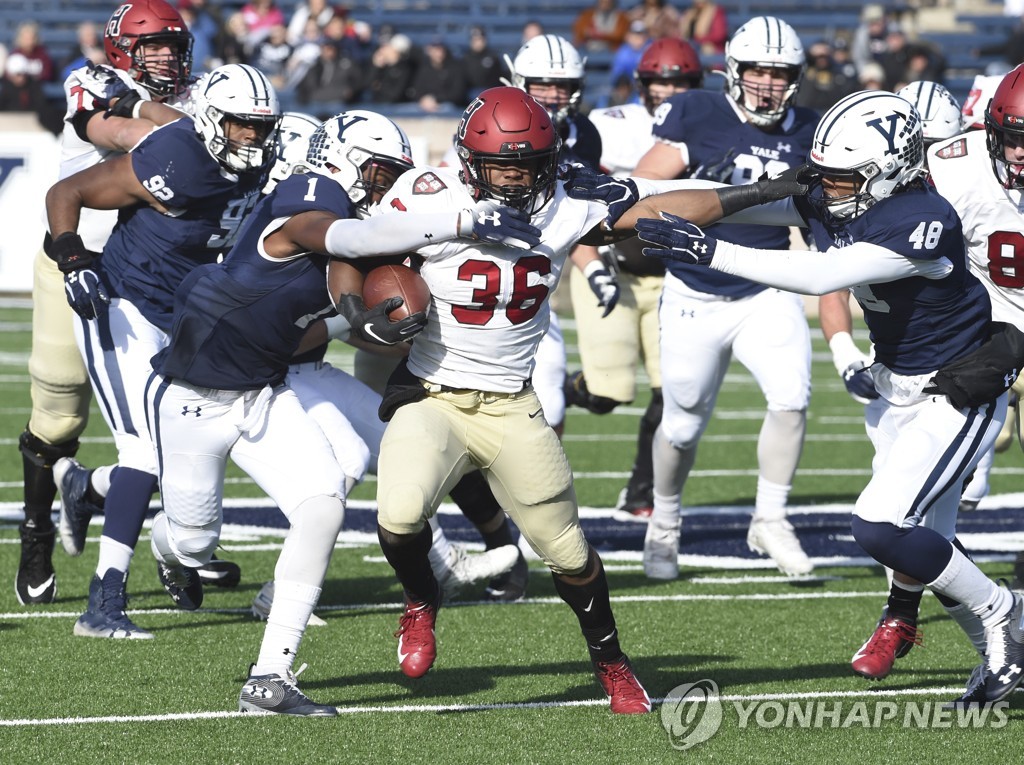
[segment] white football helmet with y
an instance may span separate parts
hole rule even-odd
[[[356,207],[360,218],[366,217],[370,206],[388,191],[398,177],[413,166],[410,142],[404,131],[389,119],[373,112],[361,110],[349,110],[326,120],[311,136],[305,164],[311,172],[330,178],[343,187]]]
[[[530,84],[548,85],[552,84],[565,86],[568,90],[568,101],[563,103],[552,98],[537,98],[548,110],[555,124],[560,124],[575,114],[581,101],[584,83],[584,69],[586,60],[565,38],[551,34],[544,34],[530,39],[518,51],[514,60],[504,57],[511,74],[511,86],[530,93]]]
[[[858,190],[850,194],[832,198],[822,197],[819,202],[835,220],[849,220],[861,215],[876,203],[905,188],[925,175],[923,136],[920,117],[915,107],[907,100],[890,92],[869,90],[854,93],[840,100],[822,117],[815,131],[810,155],[811,165],[821,176],[857,181]]]
[[[750,20],[740,27],[727,43],[725,48],[727,89],[729,96],[742,108],[750,122],[760,127],[771,127],[782,119],[795,98],[804,72],[805,56],[801,41],[791,26],[782,20],[768,16],[760,16]],[[781,88],[765,85],[743,84],[743,73],[749,68],[767,68],[784,71],[788,83]]]
[[[255,68],[242,64],[228,64],[217,68],[200,78],[193,90],[195,124],[211,155],[228,170],[237,173],[260,171],[273,159],[277,128],[281,118],[281,110],[277,95],[269,80]],[[256,142],[248,144],[229,139],[225,130],[225,120],[252,127],[256,130]]]
[[[950,138],[964,131],[964,120],[959,103],[943,85],[930,81],[923,80],[913,82],[900,89],[896,94],[913,103],[921,118],[924,143],[926,148],[933,143]]]
[[[305,164],[310,138],[322,123],[314,117],[300,112],[285,112],[282,117],[275,144],[275,161],[268,175],[268,179],[263,190],[264,195],[271,193],[277,184],[293,173],[308,171]]]

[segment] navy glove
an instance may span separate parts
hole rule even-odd
[[[134,107],[142,98],[139,93],[120,77],[116,71],[104,66],[97,66],[89,61],[84,72],[79,72],[78,77],[81,87],[91,95],[96,108],[106,110],[105,119],[113,116],[132,117]]]
[[[360,296],[353,294],[347,294],[340,297],[337,304],[338,313],[347,319],[351,327],[350,334],[372,344],[390,346],[412,338],[426,326],[427,317],[425,312],[417,312],[395,322],[387,315],[402,305],[404,301],[401,297],[390,297],[373,308],[367,309]]]
[[[608,207],[608,214],[603,225],[608,229],[628,210],[639,201],[640,196],[636,183],[630,178],[618,178],[594,173],[576,172],[564,184],[565,191],[570,197],[583,200],[604,202]]]
[[[661,219],[641,218],[635,227],[641,240],[657,246],[643,249],[643,255],[693,265],[709,265],[713,258],[718,240],[708,235],[692,222],[665,212],[661,212]]]
[[[872,400],[878,399],[879,395],[875,388],[870,368],[864,361],[857,360],[846,367],[841,374],[843,380],[848,392],[854,400],[866,405]]]
[[[463,211],[463,217],[470,216],[472,225],[470,230],[465,221],[460,223],[460,233],[467,235],[476,240],[524,249],[531,249],[540,243],[541,231],[530,223],[530,217],[526,212],[502,205],[495,201],[487,199],[479,201],[473,208]]]
[[[92,254],[86,249],[80,236],[71,232],[65,232],[51,242],[48,249],[48,255],[57,262],[58,267],[64,275],[66,296],[70,306],[80,317],[89,320],[106,314],[110,300],[104,284],[99,275],[93,268],[95,260]]]
[[[597,298],[600,306],[604,307],[602,318],[608,316],[619,300],[620,290],[616,275],[609,270],[602,260],[596,259],[587,264],[583,271],[588,281],[590,288]]]

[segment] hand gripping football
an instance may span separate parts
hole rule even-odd
[[[367,308],[372,308],[392,297],[401,297],[404,301],[402,305],[388,314],[390,321],[398,321],[414,313],[428,311],[430,303],[430,294],[426,283],[420,275],[412,269],[403,265],[383,265],[372,270],[365,275],[362,293],[363,300]]]

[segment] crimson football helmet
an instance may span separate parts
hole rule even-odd
[[[652,95],[649,90],[652,83],[662,82],[691,89],[701,88],[703,81],[703,69],[697,53],[689,43],[681,39],[665,37],[655,40],[644,50],[634,73],[645,106],[651,114],[664,98]]]
[[[490,198],[532,215],[540,210],[552,197],[557,179],[558,155],[561,143],[546,109],[524,91],[513,87],[496,87],[484,91],[467,107],[458,126],[455,145],[462,167],[460,177],[473,191],[476,198]],[[494,178],[510,166],[530,171],[530,181],[525,184],[502,183],[505,178]]]
[[[163,0],[133,0],[118,7],[108,21],[104,33],[104,47],[108,61],[116,68],[126,71],[155,97],[164,98],[180,94],[188,83],[191,71],[193,38],[179,12]],[[161,58],[143,55],[142,45],[167,43],[173,51]]]
[[[1005,75],[995,92],[985,112],[985,126],[988,151],[996,178],[1005,189],[1024,189],[1024,163],[1007,161],[1005,153],[1007,135],[1012,135],[1012,143],[1017,146],[1024,145],[1024,63]]]

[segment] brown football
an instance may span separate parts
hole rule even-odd
[[[404,302],[400,307],[388,314],[391,321],[398,321],[414,313],[428,310],[430,303],[430,293],[425,281],[415,270],[403,265],[385,265],[373,269],[365,276],[362,293],[364,302],[369,309],[391,297],[402,297]]]

